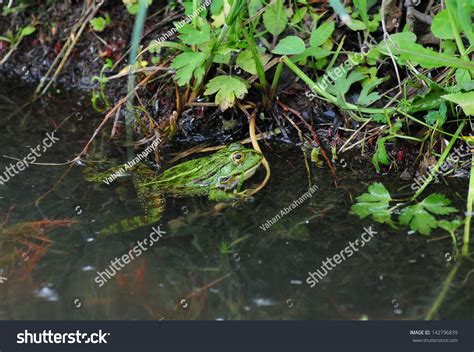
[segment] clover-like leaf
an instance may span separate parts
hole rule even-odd
[[[446,215],[457,211],[456,208],[451,207],[448,205],[452,202],[443,195],[434,193],[425,198],[422,202],[402,209],[399,219],[401,224],[409,225],[411,229],[425,235],[429,235],[432,229],[438,228],[438,223],[436,219],[433,215]]]
[[[247,88],[250,86],[249,83],[239,78],[225,75],[221,75],[214,78],[209,81],[206,86],[206,91],[203,93],[206,95],[210,95],[216,93],[215,101],[220,107],[222,111],[223,111],[233,106],[236,98],[241,99],[248,92]]]
[[[369,186],[368,193],[365,193],[357,197],[357,203],[352,206],[351,212],[362,218],[364,218],[371,215],[374,221],[381,223],[386,223],[394,227],[389,210],[389,204],[391,200],[390,194],[383,184],[376,182]]]

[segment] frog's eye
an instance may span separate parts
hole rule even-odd
[[[245,155],[241,153],[237,152],[232,155],[232,159],[234,162],[234,163],[238,164],[242,163],[245,157]]]
[[[231,176],[224,176],[226,177],[221,177],[220,180],[221,183],[224,183],[230,180]]]

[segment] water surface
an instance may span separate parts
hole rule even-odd
[[[313,175],[308,179],[301,151],[295,147],[271,145],[273,150],[265,149],[272,167],[271,183],[251,201],[218,211],[214,209],[215,204],[203,198],[168,199],[166,211],[158,225],[165,234],[157,243],[123,268],[101,288],[95,281],[97,273],[105,270],[113,259],[127,253],[152,231],[151,227],[105,238],[96,235],[100,229],[121,219],[143,213],[130,180],[120,179],[110,185],[86,183],[83,179],[83,167],[77,166],[58,184],[59,177],[67,170],[67,165],[46,165],[69,162],[79,153],[98,123],[98,117],[91,112],[87,97],[69,93],[55,93],[16,114],[16,110],[27,101],[30,91],[23,87],[15,88],[5,85],[0,95],[1,154],[0,171],[14,161],[6,157],[22,159],[54,129],[60,140],[42,154],[38,161],[0,187],[0,212],[5,223],[0,238],[0,266],[7,281],[0,285],[0,319],[369,319],[419,319],[425,316],[453,265],[451,242],[444,232],[435,232],[429,237],[408,234],[406,229],[395,230],[348,214],[353,199],[375,180],[383,182],[393,193],[410,184],[396,175],[376,177],[371,166],[338,166],[338,188],[334,187],[330,173],[324,168],[312,168]],[[443,319],[473,319],[472,280],[466,280],[464,271],[456,280],[438,316]],[[312,289],[306,282],[308,272],[317,271],[325,259],[339,253],[371,225],[376,234],[363,248],[332,270]],[[91,145],[89,159],[115,162],[124,157],[122,149],[108,143],[108,130]],[[463,206],[468,181],[448,179],[448,185],[436,185],[436,191],[447,194],[459,207]],[[313,195],[266,230],[259,228],[308,191],[311,184],[319,187]],[[34,203],[47,192],[39,204]],[[264,177],[260,172],[254,180]]]

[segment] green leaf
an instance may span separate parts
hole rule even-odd
[[[437,222],[438,227],[439,227],[450,233],[454,233],[464,222],[464,221],[459,219],[455,219],[451,221],[443,220],[441,220]]]
[[[362,106],[366,106],[370,105],[376,101],[377,101],[382,98],[381,97],[377,92],[373,92],[371,93],[372,90],[386,80],[388,78],[379,78],[375,80],[374,81],[367,84],[363,85],[363,88],[358,98],[357,103],[358,104]]]
[[[282,55],[289,55],[300,54],[305,51],[305,45],[304,41],[300,38],[295,36],[288,36],[279,41],[279,42],[275,48],[271,53]]]
[[[267,8],[267,9],[263,14],[263,22],[266,29],[274,36],[276,36],[283,32],[288,22],[288,20],[285,10],[284,12],[283,4],[281,0],[279,0],[273,5]]]
[[[381,42],[377,47],[383,55],[390,55],[390,51],[395,56],[399,58],[401,64],[403,64],[407,61],[418,64],[425,68],[449,67],[458,68],[463,68],[469,70],[474,69],[474,63],[468,61],[453,57],[447,54],[436,52],[419,44],[416,43],[416,35],[410,32],[404,32],[389,36],[393,39],[388,38],[387,43]],[[392,40],[396,43],[393,45]]]
[[[222,111],[223,111],[234,105],[236,97],[238,99],[242,99],[247,92],[248,92],[247,88],[250,86],[248,82],[236,77],[229,76],[225,75],[221,75],[214,78],[209,81],[206,86],[206,91],[203,93],[206,95],[210,95],[216,93],[215,101],[220,107]]]
[[[372,159],[372,162],[378,173],[379,171],[380,173],[380,165],[378,164],[388,165],[390,162],[390,160],[385,147],[385,143],[387,138],[379,138],[377,142],[377,147]]]
[[[331,73],[331,77],[336,77],[334,84],[330,84],[327,88],[328,92],[343,98],[350,88],[352,84],[365,78],[365,76],[361,73],[354,71],[347,75],[348,73],[345,67],[340,66],[333,69]]]
[[[310,42],[310,46],[313,47],[318,47],[320,46],[329,39],[334,31],[335,27],[335,23],[331,21],[332,22],[326,22],[317,28],[311,33]]]
[[[220,13],[224,6],[224,0],[213,0],[210,6],[210,9],[211,15],[217,15]],[[258,1],[260,0],[256,0]]]
[[[466,115],[474,115],[474,91],[470,91],[472,92],[462,93],[460,92],[441,96],[441,99],[442,98],[460,105]]]
[[[446,9],[439,12],[433,19],[431,26],[431,30],[434,36],[439,39],[454,39],[454,35],[452,29],[449,18],[448,10]]]
[[[37,29],[33,26],[26,26],[21,29],[20,36],[22,36],[22,37],[31,35]]]
[[[351,30],[355,31],[359,30],[363,30],[367,29],[367,26],[363,22],[359,20],[354,20],[354,19],[349,23],[347,25]]]
[[[455,74],[456,82],[459,84],[467,83],[471,81],[472,79],[469,71],[462,69],[457,69]]]
[[[367,10],[367,1],[365,0],[354,0],[353,2],[355,7],[356,7],[359,14],[362,19],[362,20],[366,27],[370,26],[369,25],[369,18]]]
[[[451,201],[443,195],[434,193],[424,199],[420,204],[426,209],[432,213],[439,215],[446,215],[458,211],[453,207],[448,207],[449,204],[451,204]]]
[[[455,208],[447,206],[452,202],[443,195],[434,193],[425,198],[422,202],[402,209],[399,220],[401,224],[410,225],[411,229],[425,235],[429,235],[432,229],[437,228],[438,224],[435,217],[431,214],[440,215],[446,215],[457,211]]]
[[[443,101],[440,105],[440,106],[438,111],[430,111],[425,117],[425,119],[426,123],[432,126],[436,123],[438,123],[438,128],[439,128],[443,125],[446,120],[447,116],[447,109],[446,105]]]
[[[202,27],[200,31],[189,24],[187,24],[179,29],[180,34],[179,37],[185,44],[191,45],[195,45],[204,43],[210,40],[210,26],[205,23]]]
[[[90,23],[94,31],[99,32],[100,32],[104,31],[108,24],[106,18],[102,17],[96,17],[91,20]]]
[[[140,8],[140,0],[122,0],[122,1],[126,6],[127,10],[130,14],[135,15],[137,14]],[[147,2],[147,6],[149,6],[152,2],[152,0],[148,0]]]
[[[474,36],[471,17],[473,12],[473,5],[471,1],[467,0],[462,0],[454,2],[457,7],[457,19],[456,23],[461,27],[463,32],[468,39],[471,45],[474,45]]]
[[[303,8],[298,9],[295,14],[292,18],[291,23],[294,25],[299,24],[297,23],[301,22],[306,14],[308,9],[307,7],[303,7]]]
[[[381,223],[386,223],[394,227],[389,210],[389,204],[391,200],[390,194],[383,184],[379,183],[374,183],[368,187],[368,193],[365,193],[357,197],[357,203],[351,207],[351,212],[358,215],[359,217],[364,218],[371,215],[374,221]]]
[[[249,16],[252,17],[257,14],[259,10],[263,7],[261,0],[250,0],[248,7]]]
[[[183,86],[189,83],[193,76],[193,74],[197,81],[201,80],[204,74],[204,68],[205,54],[200,52],[185,52],[175,57],[171,65],[172,68],[176,70],[176,79],[179,85]]]
[[[241,51],[237,57],[236,62],[237,66],[238,66],[245,71],[249,73],[254,75],[257,74],[256,64],[252,54],[251,50],[247,49],[242,51]],[[259,49],[263,52],[259,55],[262,65],[265,65],[270,60],[271,56],[267,54],[263,54],[264,49],[259,47],[257,50],[259,50]]]

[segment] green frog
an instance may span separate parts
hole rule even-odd
[[[247,148],[239,143],[234,143],[208,156],[194,159],[181,163],[164,171],[161,175],[157,175],[155,171],[143,164],[137,164],[131,170],[133,181],[135,188],[146,214],[122,220],[103,229],[100,235],[109,235],[132,230],[156,223],[160,219],[165,207],[165,196],[178,197],[206,196],[213,201],[234,201],[245,197],[245,193],[240,193],[243,182],[253,176],[261,164],[262,154],[253,149]],[[102,173],[86,174],[86,180],[94,182],[102,182],[113,174],[124,168],[119,166],[108,170]]]

